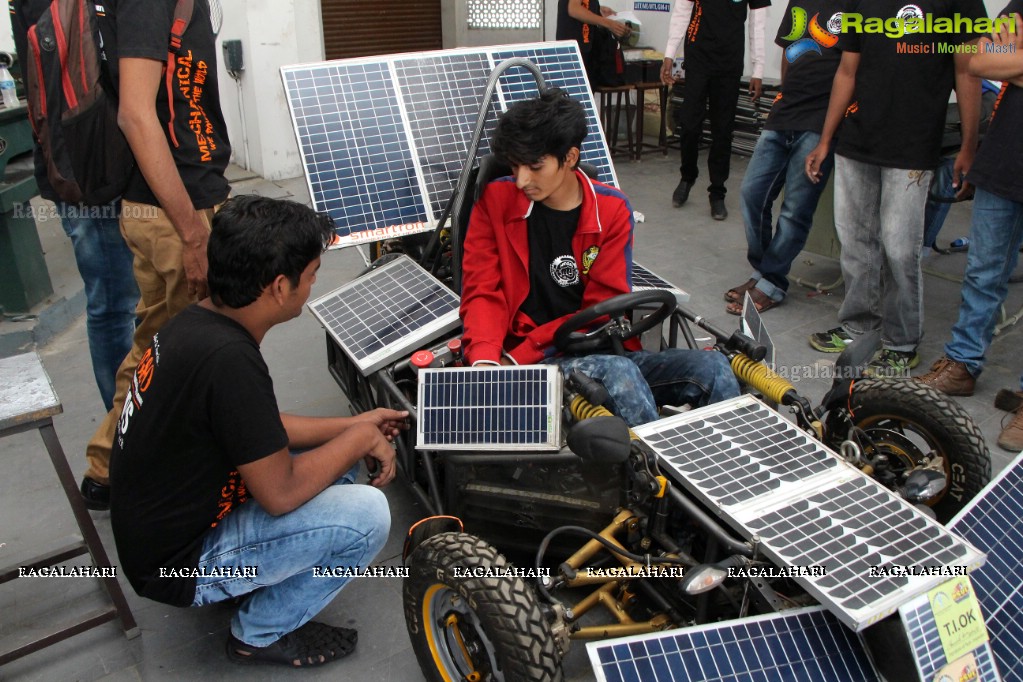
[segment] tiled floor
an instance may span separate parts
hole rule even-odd
[[[364,579],[351,584],[322,614],[326,621],[360,628],[360,645],[350,660],[314,671],[235,666],[222,653],[231,608],[177,609],[138,598],[122,580],[143,635],[128,642],[115,624],[108,624],[0,668],[0,680],[93,680],[290,679],[413,680],[422,679],[404,628],[399,579]],[[726,222],[711,221],[701,180],[684,208],[671,209],[670,194],[677,181],[677,151],[665,157],[648,153],[641,163],[616,162],[621,185],[646,220],[636,228],[635,259],[692,293],[691,307],[721,326],[731,327],[737,320],[723,312],[722,292],[748,278],[743,230],[738,208],[738,191],[746,161],[734,158]],[[72,534],[75,525],[37,435],[28,433],[0,440],[0,456],[5,474],[0,480],[0,564],[11,565]],[[345,413],[348,403],[326,371],[323,331],[307,311],[297,320],[270,332],[262,347],[272,372],[281,407],[292,412],[321,415]],[[83,318],[78,320],[39,351],[65,408],[54,422],[77,477],[85,470],[84,446],[102,415],[88,359]],[[801,378],[796,387],[816,402],[829,384],[825,374],[834,357],[814,352],[806,343],[807,334],[834,326],[842,293],[820,294],[795,285],[786,304],[764,315],[778,350],[777,363]],[[87,611],[101,599],[96,582],[88,579],[22,579],[0,587],[0,637],[5,645],[18,641],[61,615]],[[990,406],[1000,387],[1018,387],[1022,331],[1016,326],[997,337],[976,396],[961,401],[988,438],[995,471],[1009,462],[1010,454],[994,446],[1002,415]],[[926,334],[921,347],[925,365],[938,356],[958,307],[958,284],[950,280],[962,273],[965,255],[929,256],[927,268],[946,275],[926,277]],[[388,489],[393,515],[391,538],[380,559],[398,556],[407,525],[420,516],[422,510],[399,484]],[[364,263],[352,249],[326,255],[312,296],[326,293],[357,274]],[[234,191],[308,200],[303,180],[269,182],[234,168]],[[54,280],[74,280],[69,248],[53,222],[42,230]],[[816,283],[838,280],[837,262],[805,252],[797,261],[792,274]],[[939,241],[945,243],[968,232],[969,205],[955,205]],[[582,646],[576,645],[566,664],[570,679],[592,679]],[[107,513],[93,515],[108,551],[114,553]],[[1023,285],[1013,285],[1007,307],[1011,314],[1023,306]]]

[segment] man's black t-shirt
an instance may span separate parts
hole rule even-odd
[[[953,54],[941,52],[980,37],[971,33],[908,33],[898,39],[879,33],[858,32],[847,30],[840,35],[839,50],[861,53],[853,99],[847,111],[835,153],[855,160],[886,167],[923,170],[935,168],[939,162],[948,101],[955,80]],[[982,0],[919,0],[908,6],[904,0],[851,0],[847,11],[858,13],[864,18],[892,19],[911,11],[913,16],[930,16],[934,18],[953,18],[957,15],[970,21],[987,16]]]
[[[745,26],[748,9],[757,9],[770,6],[770,0],[695,0],[691,18],[685,35],[683,56],[686,70],[697,69],[703,73],[726,76],[741,76],[744,69],[745,39]],[[693,0],[676,0],[676,2],[689,2]]]
[[[966,180],[978,187],[1006,199],[1017,202],[1023,202],[1023,118],[1023,89],[1006,81],[1003,86],[989,127]],[[1006,16],[1023,12],[1023,0],[1012,0],[999,16]],[[1017,32],[1023,28],[1016,26]]]
[[[776,97],[765,125],[767,130],[821,132],[827,112],[834,76],[841,57],[837,46],[841,25],[841,10],[846,0],[790,0],[775,40],[776,44],[785,50],[783,58],[788,62],[781,92]]]
[[[258,460],[287,446],[287,435],[281,422],[271,378],[254,339],[242,326],[224,316],[193,304],[168,322],[156,336],[138,366],[117,427],[110,464],[112,526],[122,569],[138,595],[178,606],[192,605],[196,580],[187,572],[197,567],[204,538],[211,528],[249,497],[236,467]],[[184,571],[187,577],[161,577],[160,569]]]
[[[168,131],[172,110],[168,105],[168,83],[163,78],[157,94],[156,109],[163,129],[168,138],[176,166],[196,210],[211,208],[226,200],[230,189],[224,173],[230,158],[230,145],[219,97],[217,67],[217,48],[210,15],[209,0],[195,0],[192,17],[177,54],[169,88],[173,96],[173,138]],[[118,0],[105,3],[116,18],[119,57],[150,58],[166,63],[176,0]],[[137,167],[124,196],[128,200],[154,205],[160,204]],[[121,96],[131,96],[122,89]]]
[[[579,45],[580,50],[584,63],[591,49],[593,32],[597,27],[582,22],[571,17],[568,12],[568,0],[559,0],[556,30],[556,40],[575,40]],[[582,0],[582,6],[598,16],[602,15],[599,0]]]
[[[521,308],[538,326],[580,309],[584,289],[573,253],[572,240],[579,222],[581,207],[566,211],[553,210],[538,202],[533,207],[527,222],[528,237],[530,290]]]

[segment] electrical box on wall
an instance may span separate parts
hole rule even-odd
[[[241,40],[234,39],[232,40],[224,40],[222,45],[224,60],[224,65],[227,71],[233,75],[239,73],[244,70],[242,44]]]

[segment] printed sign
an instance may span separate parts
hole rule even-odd
[[[637,1],[634,4],[634,11],[646,11],[667,12],[671,12],[671,3],[659,2]]]
[[[928,592],[931,609],[934,616],[946,660],[955,661],[982,645],[989,639],[979,605],[968,575],[947,582]]]

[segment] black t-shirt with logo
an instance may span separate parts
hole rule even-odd
[[[784,59],[788,62],[781,92],[776,97],[765,125],[767,130],[821,132],[827,112],[833,81],[841,56],[837,46],[841,25],[841,10],[846,0],[790,0],[774,42],[784,50]]]
[[[695,0],[691,18],[685,35],[683,56],[686,70],[696,69],[704,73],[726,76],[742,76],[744,66],[747,10],[767,7],[771,4],[770,0]],[[693,0],[676,0],[676,2],[688,2]]]
[[[598,27],[576,20],[568,14],[568,0],[559,0],[556,30],[556,40],[574,40],[578,43],[584,62],[591,49],[593,31]],[[599,0],[582,0],[582,6],[598,16],[602,15]]]
[[[1006,199],[1017,202],[1023,202],[1023,108],[1023,89],[1006,81],[1003,85],[989,127],[966,180],[980,188]],[[1023,14],[1023,0],[1012,0],[999,16],[1006,16],[1017,13]],[[1017,32],[1022,27],[1016,26]]]
[[[846,31],[841,34],[838,46],[840,50],[861,53],[853,99],[847,111],[835,153],[855,160],[887,167],[907,169],[932,169],[939,164],[947,106],[954,83],[954,58],[952,53],[941,53],[938,46],[958,46],[981,36],[973,33],[908,33],[898,38],[879,33]],[[860,13],[863,18],[878,17],[884,19],[914,17],[953,18],[958,15],[971,21],[987,16],[982,0],[916,0],[911,5],[904,0],[850,0],[846,11]]]
[[[554,210],[538,202],[533,204],[533,208],[527,220],[530,290],[520,309],[539,326],[580,309],[584,289],[573,253],[572,240],[579,222],[581,207],[566,211]]]
[[[110,464],[111,492],[111,522],[122,570],[139,595],[177,606],[190,606],[194,600],[195,578],[189,573],[197,567],[204,538],[211,528],[249,497],[237,466],[257,461],[287,446],[288,440],[279,413],[271,378],[254,339],[241,325],[219,314],[193,304],[169,321],[158,333],[137,367],[117,428]],[[161,577],[160,569],[177,572],[178,577]]]
[[[180,175],[196,209],[212,208],[226,199],[230,189],[224,173],[229,161],[231,150],[219,96],[217,68],[217,48],[211,20],[209,0],[195,0],[191,20],[182,38],[170,84],[173,100],[173,140],[168,129],[171,116],[166,78],[162,78],[157,95],[156,110]],[[150,58],[166,63],[176,0],[118,0],[105,3],[109,13],[112,7],[116,20],[119,57]],[[160,204],[137,167],[124,197],[129,200],[155,205]],[[121,89],[121,96],[132,96]]]

